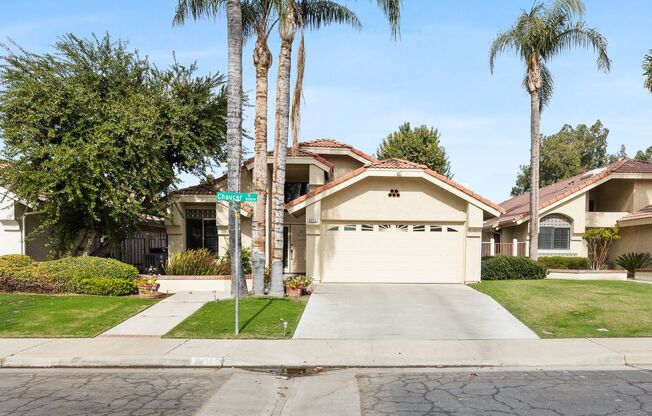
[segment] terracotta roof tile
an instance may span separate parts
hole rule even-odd
[[[615,173],[627,173],[631,174],[642,173],[652,173],[652,163],[633,159],[624,159],[610,165],[587,172],[581,173],[570,178],[555,183],[539,189],[539,209],[544,208],[569,196]],[[504,208],[505,212],[501,217],[487,221],[484,226],[492,226],[509,222],[517,221],[529,215],[529,192],[523,194],[502,202],[500,205]]]
[[[314,189],[305,195],[290,202],[285,205],[288,208],[296,205],[331,188],[359,175],[364,172],[370,169],[391,169],[414,170],[419,170],[444,182],[463,192],[471,197],[488,205],[500,212],[503,212],[503,208],[456,182],[430,169],[423,165],[401,159],[390,159],[382,160],[363,166],[352,172],[326,184]]]
[[[376,158],[357,149],[351,145],[327,138],[322,138],[309,141],[301,142],[298,146],[305,148],[331,148],[348,149],[359,156],[371,162],[377,161]]]
[[[652,205],[649,205],[641,209],[632,213],[626,215],[617,221],[620,222],[624,222],[636,220],[652,218]]]

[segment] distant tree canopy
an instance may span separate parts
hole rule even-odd
[[[17,196],[44,213],[44,224],[36,231],[49,237],[54,255],[87,253],[101,256],[109,247],[135,231],[148,216],[165,216],[169,203],[167,196],[175,187],[177,173],[182,172],[200,175],[224,157],[226,102],[223,77],[219,75],[195,76],[196,65],[185,67],[177,63],[164,70],[156,68],[121,41],[113,42],[107,33],[103,38],[82,39],[68,33],[55,43],[53,53],[36,54],[28,52],[15,45],[2,45],[5,53],[0,59],[0,128],[5,142],[4,155],[11,162],[0,173],[0,183],[7,184]]]
[[[583,169],[590,170],[607,165],[614,158],[607,153],[607,139],[609,132],[598,119],[591,127],[581,124],[574,127],[566,123],[558,133],[548,136],[541,136],[540,160],[540,186],[546,186],[577,174]],[[516,184],[511,190],[512,197],[530,191],[530,184],[529,165],[522,165],[516,179]]]
[[[376,153],[377,159],[381,159],[399,158],[425,165],[429,168],[452,179],[450,163],[445,149],[440,143],[440,134],[437,129],[431,128],[424,125],[413,129],[409,122],[405,122],[399,127],[398,131],[391,133],[381,143]]]
[[[650,162],[652,162],[652,145],[645,150],[640,150],[636,153],[635,158],[635,159],[642,160]]]
[[[652,93],[652,48],[646,55],[643,62],[644,76],[645,78],[644,83],[644,87]]]

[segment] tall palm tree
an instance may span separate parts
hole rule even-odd
[[[276,98],[274,156],[272,192],[272,244],[271,281],[270,296],[283,296],[283,289],[284,201],[285,176],[290,119],[290,90],[292,46],[298,27],[302,33],[297,65],[298,71],[293,110],[293,119],[294,141],[298,143],[298,128],[299,108],[305,62],[305,53],[303,37],[303,28],[317,29],[324,25],[335,23],[349,24],[357,28],[362,27],[356,15],[346,7],[329,0],[285,0],[279,11],[279,33],[282,40],[279,53]]]
[[[201,17],[216,17],[220,12],[221,8],[224,4],[226,8],[228,40],[228,73],[227,96],[227,172],[228,192],[240,192],[240,174],[242,151],[242,55],[243,36],[242,13],[240,0],[179,0],[173,24],[183,24],[190,14],[195,20]],[[243,273],[239,273],[242,279],[237,279],[238,271],[242,271],[241,256],[232,256],[231,291],[234,295],[237,284],[239,288],[239,293],[243,295],[247,294],[246,282]],[[229,245],[231,253],[235,253],[237,244],[237,231],[240,227],[240,216],[234,209],[229,209]]]
[[[553,57],[573,47],[592,48],[597,54],[597,66],[599,70],[609,71],[611,62],[607,54],[607,41],[596,29],[587,27],[582,19],[585,9],[581,0],[556,0],[548,6],[543,3],[535,3],[529,11],[523,11],[512,28],[499,32],[490,49],[489,59],[490,71],[494,73],[494,61],[499,54],[513,52],[525,62],[526,70],[523,86],[530,95],[531,113],[531,150],[530,173],[531,178],[530,203],[530,229],[529,234],[530,244],[529,255],[532,260],[538,258],[539,217],[538,213],[539,187],[539,153],[540,119],[542,109],[549,102],[553,89],[553,79],[547,65]]]
[[[358,27],[359,23],[352,11],[334,1],[320,0],[282,0],[284,4],[280,22],[281,49],[279,54],[276,96],[274,162],[272,192],[272,242],[271,285],[270,296],[283,296],[283,244],[285,175],[290,118],[290,84],[292,45],[298,28],[302,31],[298,54],[297,75],[292,106],[293,151],[297,151],[300,116],[300,100],[302,93],[303,74],[305,66],[305,46],[303,34],[304,28],[317,29],[323,25],[331,23],[347,23]],[[390,24],[393,39],[399,36],[400,11],[402,0],[376,0],[377,5],[382,9]]]

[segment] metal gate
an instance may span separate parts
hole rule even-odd
[[[168,242],[166,233],[160,233],[140,232],[129,238],[123,240],[120,245],[111,250],[109,256],[128,264],[134,265],[141,273],[145,273],[150,267],[154,268],[160,273],[167,260],[167,250]]]

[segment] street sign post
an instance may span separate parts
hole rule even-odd
[[[234,263],[241,267],[236,267],[235,274],[235,335],[239,335],[239,306],[241,273],[242,273],[241,256],[241,233],[240,220],[241,202],[256,202],[258,198],[257,193],[222,192],[216,192],[216,201],[229,202],[229,207],[235,218],[234,224],[235,232],[235,245],[232,259],[239,259]]]

